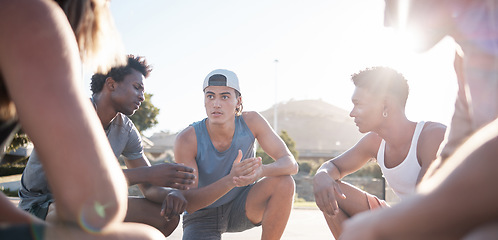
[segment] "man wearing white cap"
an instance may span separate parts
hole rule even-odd
[[[280,239],[287,223],[292,207],[295,185],[291,176],[299,171],[297,163],[285,144],[269,125],[267,121],[257,112],[242,112],[242,99],[237,75],[231,71],[220,69],[208,73],[203,86],[205,107],[207,118],[192,124],[181,132],[176,139],[174,154],[177,162],[193,168],[198,180],[189,190],[183,191],[188,203],[187,212],[183,218],[184,239],[220,239],[223,232],[238,232],[262,225],[262,239]],[[265,152],[276,161],[270,164],[262,165],[260,157],[255,157],[255,141],[256,139]]]

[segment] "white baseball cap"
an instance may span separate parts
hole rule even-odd
[[[203,85],[203,89],[204,91],[206,87],[211,86],[225,86],[230,87],[236,90],[240,93],[241,93],[239,85],[238,77],[237,76],[234,72],[224,69],[216,69],[218,70],[214,70],[207,75],[204,81]]]

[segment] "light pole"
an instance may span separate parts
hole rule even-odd
[[[278,135],[278,93],[278,74],[277,68],[279,60],[277,59],[274,60],[275,64],[275,94],[274,113],[274,122],[273,124],[274,130]]]

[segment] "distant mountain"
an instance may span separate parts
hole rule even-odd
[[[351,147],[363,136],[355,125],[353,119],[349,116],[349,112],[320,100],[302,100],[298,101],[292,101],[278,104],[278,132],[285,130],[296,143],[296,147],[300,154],[307,151],[316,152],[325,152],[332,151],[341,153]],[[260,112],[272,126],[273,125],[274,113],[274,108]]]

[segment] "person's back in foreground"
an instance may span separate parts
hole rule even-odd
[[[37,148],[52,191],[58,202],[57,214],[59,221],[54,224],[47,224],[16,207],[4,195],[0,193],[0,222],[2,226],[0,233],[3,239],[161,239],[163,234],[153,228],[142,224],[123,224],[127,203],[127,192],[125,179],[110,148],[95,112],[80,88],[81,64],[80,59],[97,59],[100,49],[105,46],[109,51],[106,56],[113,60],[122,58],[121,52],[113,53],[113,48],[97,40],[107,40],[99,37],[109,36],[111,28],[104,28],[111,23],[106,1],[62,1],[36,0],[0,0],[0,23],[0,117],[2,126],[13,126],[18,121]],[[7,145],[10,140],[10,132],[15,132],[15,127],[2,133],[1,146]],[[58,3],[62,5],[67,11],[65,15]],[[75,32],[71,31],[70,19]],[[109,66],[101,65],[105,71]],[[102,63],[112,63],[105,59]],[[76,20],[75,16],[83,17]]]
[[[256,112],[242,112],[242,99],[237,76],[233,72],[226,70],[213,70],[205,79],[203,89],[207,118],[188,127],[179,134],[175,143],[175,160],[193,168],[198,180],[190,190],[183,191],[188,202],[187,211],[183,217],[184,239],[220,239],[223,232],[239,232],[262,224],[262,239],[280,239],[287,223],[292,206],[295,185],[291,175],[297,173],[298,165],[282,140],[271,128],[265,119]],[[265,152],[275,160],[272,164],[262,165],[261,158],[255,158],[255,141],[256,139]]]
[[[495,239],[498,235],[498,193],[496,189],[498,162],[498,40],[498,2],[477,0],[432,0],[410,1],[407,18],[400,21],[395,20],[400,1],[386,1],[386,26],[395,26],[402,22],[406,23],[408,29],[417,29],[423,44],[422,50],[429,49],[446,36],[451,36],[459,46],[455,58],[455,70],[459,86],[459,90],[454,113],[447,137],[439,159],[433,163],[426,176],[419,185],[418,194],[408,201],[402,202],[392,208],[356,217],[345,223],[343,239]],[[377,223],[375,219],[387,219]]]
[[[402,200],[414,194],[416,186],[423,177],[430,165],[435,159],[440,144],[444,137],[445,125],[434,122],[413,122],[407,119],[405,112],[405,107],[409,91],[407,81],[401,74],[392,69],[385,67],[375,67],[366,69],[352,75],[352,80],[356,87],[352,99],[354,106],[350,114],[361,132],[366,134],[356,145],[339,156],[324,163],[317,172],[313,182],[315,198],[317,205],[323,213],[330,229],[337,239],[341,235],[343,222],[356,214],[372,209],[388,206],[386,202],[353,186],[341,181],[343,177],[358,170],[372,159],[376,159],[387,181],[394,191]]]
[[[114,153],[116,157],[123,156],[127,169],[123,170],[129,186],[137,184],[145,197],[129,197],[125,222],[139,222],[153,226],[167,236],[175,229],[179,221],[179,216],[185,209],[186,201],[178,190],[164,187],[175,187],[183,189],[187,189],[193,178],[192,169],[178,164],[163,163],[152,166],[145,155],[140,134],[133,123],[128,117],[134,114],[144,100],[144,80],[152,69],[147,63],[144,57],[136,57],[128,54],[126,65],[113,67],[107,74],[96,73],[92,76],[91,87],[93,94],[91,100]],[[56,205],[50,190],[39,158],[35,150],[31,155],[21,178],[21,187],[19,191],[20,202],[19,207],[44,220],[51,221],[57,221],[55,214]]]

